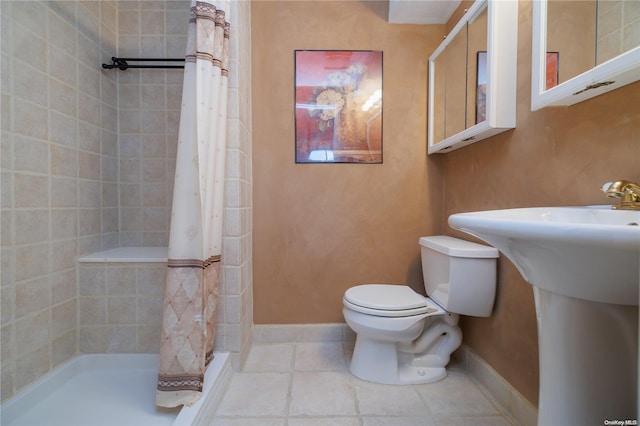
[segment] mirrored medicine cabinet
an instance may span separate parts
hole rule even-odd
[[[461,19],[429,58],[429,88],[428,154],[449,152],[515,127],[518,1],[478,0],[466,11]]]
[[[602,94],[636,81],[640,80],[640,19],[637,1],[614,1],[592,0],[569,1],[565,0],[535,0],[533,4],[532,85],[531,109],[536,110],[549,106],[568,106]]]

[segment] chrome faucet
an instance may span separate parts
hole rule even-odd
[[[636,210],[640,210],[640,185],[626,180],[619,180],[621,181],[608,182],[603,185],[602,190],[608,197],[615,198],[620,198],[621,204],[612,206],[613,209]]]

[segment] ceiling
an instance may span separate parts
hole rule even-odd
[[[441,24],[445,23],[460,4],[462,0],[389,0],[389,11],[388,22],[395,24]]]

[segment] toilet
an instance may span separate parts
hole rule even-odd
[[[347,324],[356,334],[355,346],[349,368],[352,374],[361,379],[372,382],[395,385],[428,383],[443,379],[446,375],[446,368],[452,352],[459,347],[462,341],[462,334],[458,324],[459,314],[486,317],[491,315],[495,297],[496,281],[496,260],[499,254],[495,248],[447,236],[420,237],[422,266],[425,289],[428,297],[424,297],[405,285],[377,284],[358,285],[348,289],[343,296],[343,314]]]

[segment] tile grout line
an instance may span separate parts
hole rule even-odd
[[[295,374],[295,365],[297,353],[297,343],[292,343],[292,354],[289,367],[290,369],[288,373],[289,375],[289,382],[285,407],[285,417],[284,426],[288,426],[289,422],[291,402],[292,402],[293,387],[293,383]]]

